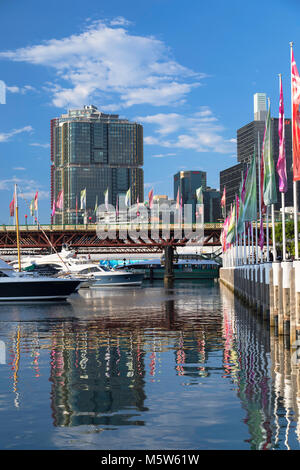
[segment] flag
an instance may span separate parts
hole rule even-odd
[[[34,202],[34,210],[37,211],[38,209],[38,192],[37,190],[35,195]]]
[[[130,188],[129,188],[126,194],[125,199],[125,204],[128,208],[129,207],[131,199],[131,193]]]
[[[264,201],[263,194],[264,176],[264,168],[263,153],[265,138],[266,130],[265,128],[264,133],[263,142],[261,154],[260,163],[260,197],[261,213],[264,214],[265,214],[266,210],[266,207]]]
[[[287,178],[286,167],[285,144],[285,133],[284,110],[284,104],[283,97],[282,80],[280,75],[280,88],[279,111],[278,129],[279,141],[279,155],[276,168],[279,176],[279,191],[285,193],[287,192]]]
[[[254,152],[252,159],[247,175],[245,186],[245,193],[243,213],[243,221],[245,222],[255,220],[257,219],[257,200],[256,177],[256,158]]]
[[[203,193],[202,186],[196,189],[196,194],[197,204],[203,204]]]
[[[52,218],[55,214],[56,210],[56,204],[54,199],[53,201],[52,210],[51,216]]]
[[[178,188],[176,202],[176,208],[179,209],[180,205],[180,197],[179,186]]]
[[[139,196],[137,196],[137,211],[136,215],[139,216],[140,216],[139,207]]]
[[[108,210],[108,187],[104,193],[104,201],[106,209],[107,212]]]
[[[12,216],[14,216],[15,202],[15,195],[14,195],[12,200],[10,204],[9,205],[10,216],[14,217]]]
[[[228,244],[232,244],[235,240],[235,235],[236,217],[236,204],[234,204],[232,211],[231,209],[230,217],[228,225],[227,235],[226,237],[226,241]]]
[[[149,204],[149,208],[152,209],[153,201],[153,189],[151,189],[148,195]]]
[[[86,208],[86,188],[82,190],[80,194],[80,208],[81,210],[85,210]]]
[[[221,236],[222,249],[224,253],[225,252],[227,248],[227,234],[230,217],[230,215],[228,215],[224,222],[223,228]]]
[[[270,110],[270,105],[269,107],[265,127],[265,135],[263,151],[264,172],[263,187],[263,198],[265,206],[273,204],[277,202],[277,196],[275,176],[274,163],[272,152],[271,127]]]
[[[263,220],[261,216],[260,225],[260,231],[258,245],[260,246],[261,250],[263,250],[264,244],[264,235]]]
[[[223,193],[221,200],[221,205],[223,218],[225,218],[226,212],[226,186],[224,186]]]
[[[300,98],[300,79],[296,64],[294,57],[293,48],[291,51],[291,71],[292,93],[292,115],[293,117],[292,122],[293,156],[293,180],[296,181],[300,180],[300,114],[299,110]]]
[[[56,208],[58,209],[62,209],[63,207],[63,191],[60,191],[57,198],[56,204]]]
[[[30,212],[31,216],[34,216],[35,204],[35,200],[33,200],[35,199],[31,200],[30,207]]]

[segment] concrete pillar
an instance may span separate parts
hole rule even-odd
[[[274,327],[275,326],[274,309],[274,294],[273,275],[273,269],[271,269],[269,275],[269,284],[270,308],[270,327]]]
[[[281,263],[282,271],[282,295],[283,317],[283,334],[288,335],[290,334],[290,274],[292,267],[292,263],[288,261]]]
[[[265,263],[265,270],[264,268],[265,276],[265,290],[264,294],[265,302],[265,307],[264,314],[263,316],[264,320],[269,320],[270,316],[270,295],[269,276],[270,271],[272,268],[272,263]]]
[[[173,246],[171,245],[167,245],[169,246],[165,246],[165,264],[164,281],[164,285],[167,287],[172,287],[174,279],[173,264]]]
[[[274,320],[273,318],[274,324],[273,326],[278,327],[278,319],[279,299],[279,271],[280,263],[274,262],[273,264],[272,262],[273,278],[274,299]]]

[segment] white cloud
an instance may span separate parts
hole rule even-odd
[[[50,146],[50,144],[48,143],[37,143],[33,142],[35,143],[31,143],[28,145],[32,146],[44,148],[49,148]]]
[[[14,176],[11,178],[0,180],[0,191],[9,191],[13,192],[15,183],[17,184],[19,193],[21,198],[25,198],[25,200],[32,199],[38,189],[39,199],[49,199],[49,191],[42,190],[40,183],[32,179],[31,180],[24,178],[20,178]]]
[[[20,171],[24,171],[27,169],[23,167],[13,167],[13,170]]]
[[[175,61],[168,47],[161,41],[156,38],[130,34],[126,28],[129,23],[126,19],[119,17],[107,23],[99,21],[91,24],[84,32],[60,39],[52,39],[37,45],[0,53],[0,58],[20,62],[24,62],[53,68],[56,75],[56,81],[50,84],[50,90],[52,94],[52,104],[57,107],[78,106],[92,102],[95,97],[99,100],[104,107],[115,106],[122,108],[137,104],[148,103],[158,106],[178,104],[182,103],[195,86],[199,86],[201,81],[206,75],[193,71]]]
[[[9,140],[14,136],[20,133],[27,132],[32,132],[33,130],[32,126],[26,126],[24,127],[19,129],[15,129],[9,132],[5,133],[0,133],[0,143],[3,142],[5,142]]]
[[[17,93],[24,94],[28,92],[29,91],[33,91],[36,89],[30,85],[26,85],[22,87],[14,86],[6,86],[6,90],[12,93]]]
[[[142,116],[135,118],[144,124],[155,125],[154,135],[145,136],[144,141],[145,145],[154,145],[169,148],[174,148],[191,149],[200,152],[204,152],[211,151],[219,153],[232,153],[235,149],[236,143],[236,139],[226,139],[221,135],[225,130],[223,126],[219,124],[217,119],[208,107],[203,107],[198,111],[190,115],[186,115],[177,113],[159,113],[154,115]]]
[[[152,155],[152,157],[157,158],[162,158],[170,156],[176,156],[176,153],[167,153],[165,154],[160,154]]]

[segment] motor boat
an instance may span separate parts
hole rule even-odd
[[[99,264],[94,263],[85,255],[78,256],[74,251],[63,248],[61,252],[48,255],[43,255],[34,257],[30,256],[22,259],[22,266],[25,271],[44,275],[46,274],[51,275],[55,274],[58,277],[71,277],[74,279],[79,279],[83,282],[80,287],[90,287],[95,288],[111,286],[119,287],[124,286],[141,286],[144,276],[140,273],[131,272],[129,269],[115,270]],[[12,264],[16,267],[18,265]]]
[[[23,272],[16,272],[12,266],[0,259],[0,302],[17,301],[50,301],[65,300],[79,289],[81,283],[80,279],[68,278],[61,278],[45,276],[37,276],[31,273]]]

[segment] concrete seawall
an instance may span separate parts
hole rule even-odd
[[[220,268],[220,281],[231,290],[240,298],[264,320],[268,323],[271,328],[275,328],[277,334],[285,336],[289,339],[290,345],[294,344],[296,340],[300,339],[300,261],[288,261],[284,262],[278,262],[248,265]]]

